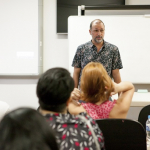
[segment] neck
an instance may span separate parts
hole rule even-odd
[[[94,104],[99,105],[105,102],[107,100],[102,100],[102,99],[96,103]]]
[[[54,114],[59,113],[63,114],[67,114],[67,109],[64,110],[66,111],[61,112],[57,112],[46,110],[44,110],[40,108],[39,111],[40,113],[44,115],[52,113],[50,114]]]
[[[98,105],[102,104],[102,102],[100,101],[94,104]]]
[[[99,46],[103,46],[104,42],[105,41],[103,41],[99,43],[96,42],[92,40],[92,43],[96,46],[101,47]]]

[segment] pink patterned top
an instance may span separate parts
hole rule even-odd
[[[81,104],[89,115],[94,119],[98,119],[107,118],[109,117],[110,110],[111,111],[114,106],[116,102],[116,100],[112,101],[108,101],[110,100],[106,101],[103,103],[99,105],[94,104],[90,103],[81,103]]]

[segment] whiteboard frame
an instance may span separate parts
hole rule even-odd
[[[37,2],[38,6],[38,35],[37,39],[38,39],[37,43],[38,51],[37,49],[38,56],[37,61],[38,59],[37,65],[38,63],[37,68],[37,73],[0,73],[0,75],[1,77],[6,76],[28,76],[30,77],[35,76],[35,77],[40,75],[43,71],[43,0],[38,0],[38,4]]]

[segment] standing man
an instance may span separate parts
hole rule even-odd
[[[90,28],[89,32],[92,37],[92,40],[86,43],[79,46],[78,47],[75,55],[73,61],[72,66],[74,67],[74,71],[73,76],[75,84],[75,88],[79,88],[77,87],[80,86],[80,80],[82,72],[82,69],[90,62],[99,62],[103,65],[107,72],[110,77],[114,79],[114,82],[119,83],[121,82],[121,78],[119,70],[123,68],[120,54],[118,49],[116,46],[104,41],[105,27],[104,23],[99,19],[94,19],[90,24]]]

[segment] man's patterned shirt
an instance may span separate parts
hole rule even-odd
[[[78,47],[75,55],[73,61],[72,66],[77,68],[81,68],[81,70],[79,79],[79,83],[80,85],[80,80],[83,68],[90,62],[99,62],[103,65],[107,72],[110,77],[112,78],[112,70],[119,69],[123,68],[121,58],[120,53],[117,47],[118,46],[116,46],[105,41],[103,46],[99,52],[97,52],[97,47],[90,41],[86,43],[79,46]]]

